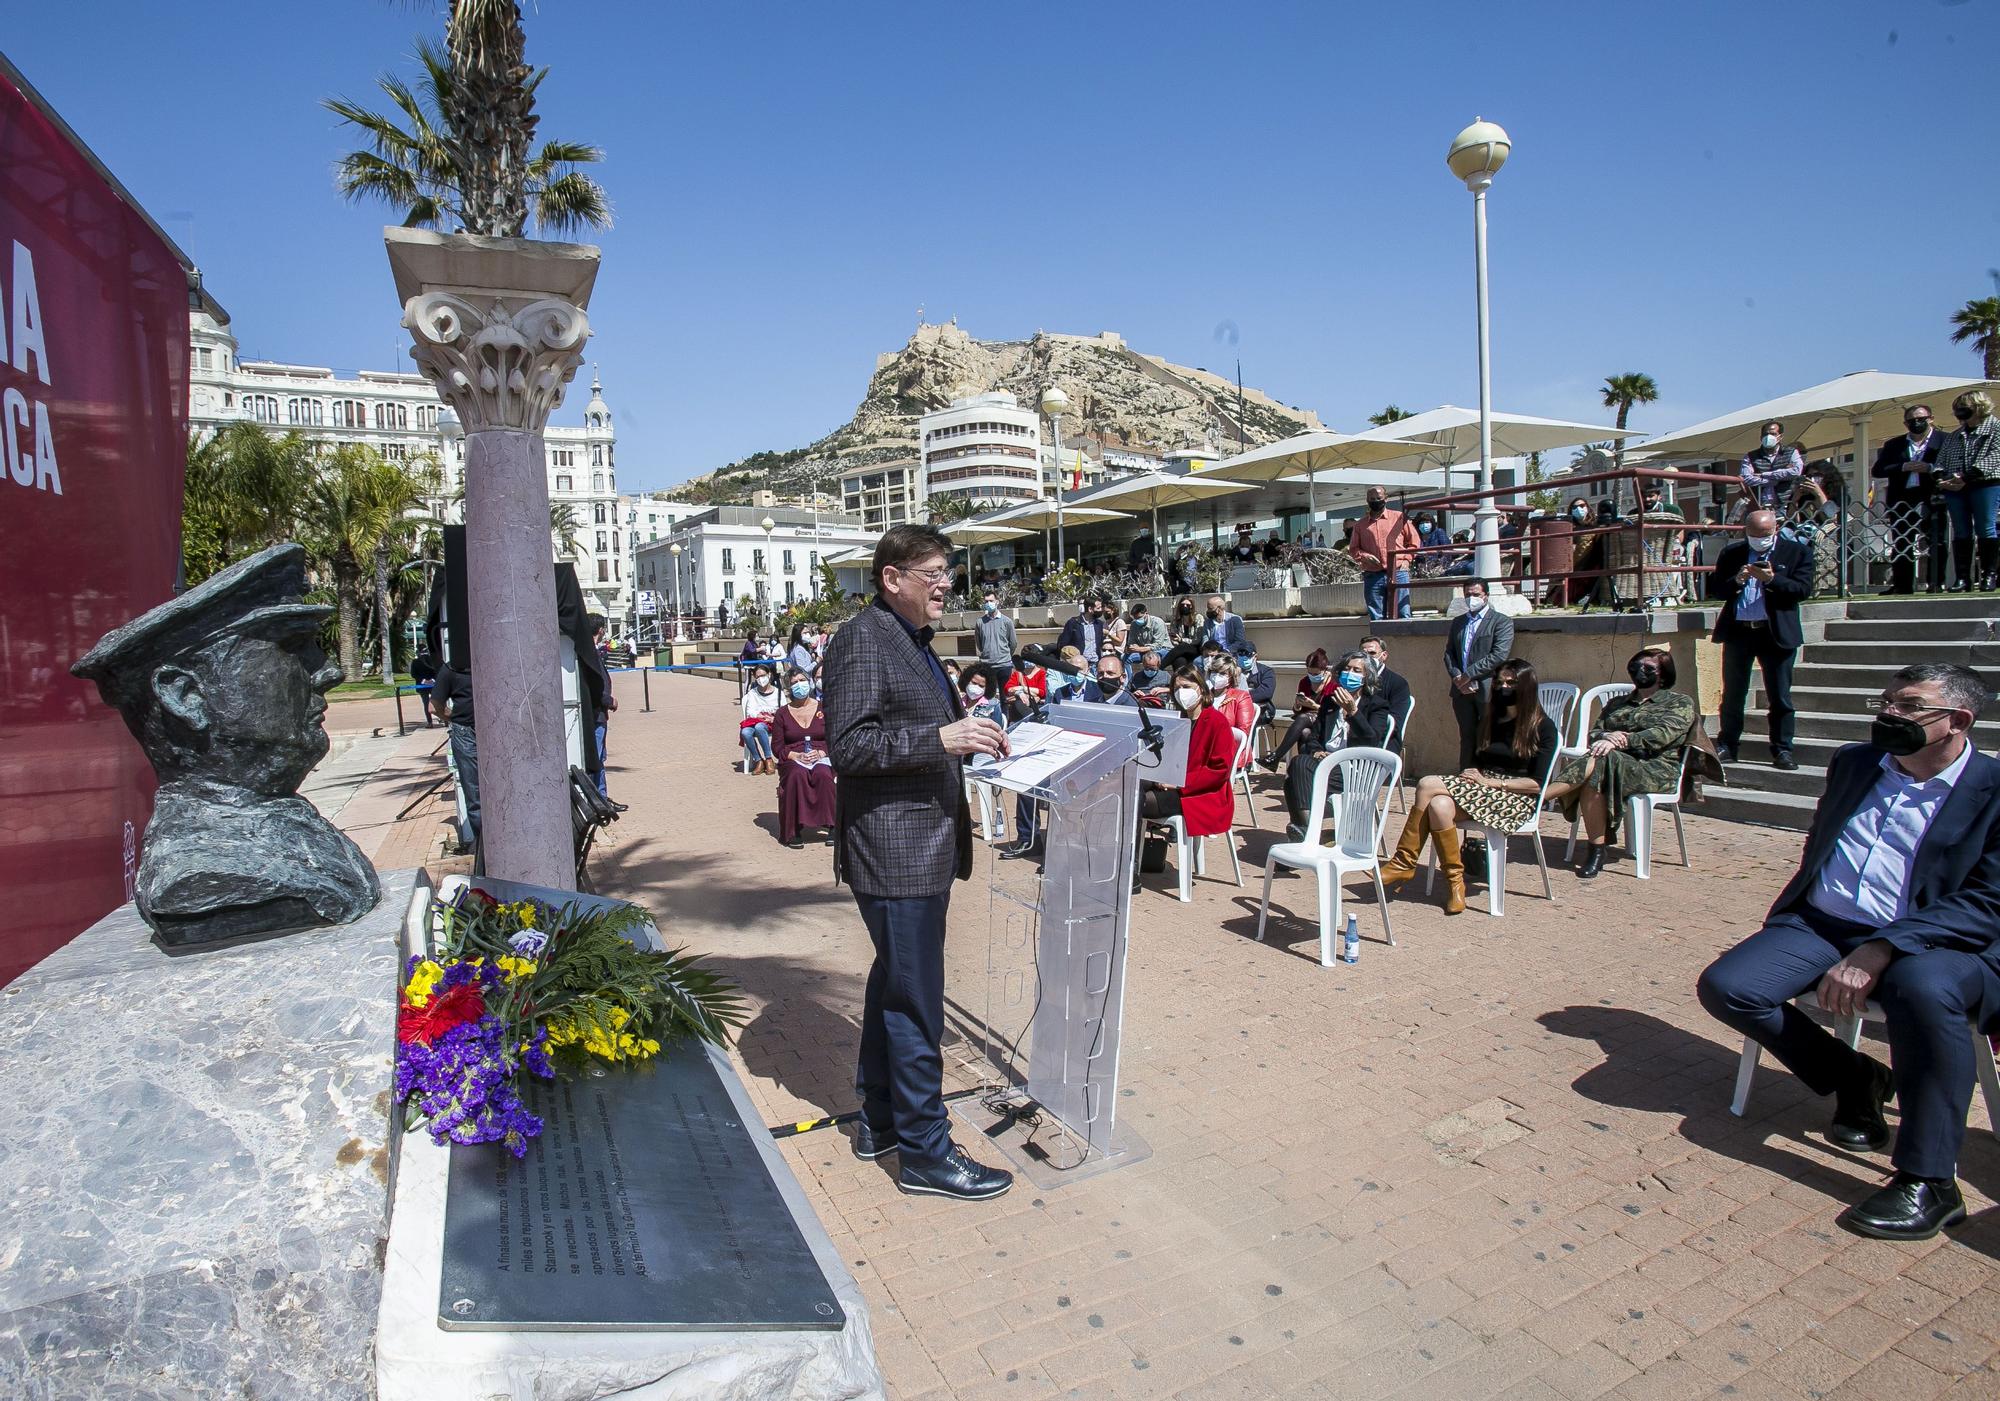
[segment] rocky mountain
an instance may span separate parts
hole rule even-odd
[[[1088,337],[1043,332],[1026,341],[980,341],[954,324],[921,324],[903,348],[879,357],[865,395],[851,420],[805,448],[759,453],[691,482],[688,489],[718,500],[746,499],[749,492],[767,485],[783,493],[801,490],[809,476],[821,476],[828,491],[839,473],[853,466],[916,456],[918,417],[957,398],[993,389],[1009,390],[1024,404],[1036,403],[1047,384],[1059,384],[1071,402],[1062,427],[1066,444],[1081,439],[1098,448],[1162,451],[1178,447],[1210,445],[1231,452],[1239,440],[1251,447],[1323,426],[1312,411],[1288,406],[1247,385],[1241,390],[1228,378],[1133,351],[1114,331]]]

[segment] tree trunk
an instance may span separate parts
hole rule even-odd
[[[1984,377],[1989,380],[2000,379],[2000,332],[1987,337],[1984,349]]]
[[[1616,428],[1622,430],[1626,429],[1631,401],[1621,399],[1615,423]],[[1614,442],[1614,470],[1622,470],[1625,447],[1625,440],[1621,437]]]
[[[341,668],[347,681],[354,682],[361,679],[361,652],[359,638],[359,569],[351,559],[336,557],[333,563]]]
[[[374,551],[374,601],[380,639],[381,677],[384,684],[392,684],[395,673],[393,649],[393,634],[390,613],[388,556],[387,544],[379,542]]]

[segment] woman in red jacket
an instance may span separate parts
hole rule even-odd
[[[1184,785],[1178,787],[1142,782],[1138,841],[1142,847],[1146,822],[1180,814],[1191,837],[1230,833],[1233,827],[1234,796],[1228,783],[1237,743],[1229,723],[1209,704],[1204,675],[1185,665],[1174,672],[1171,702],[1191,723]],[[1133,889],[1138,890],[1138,860],[1135,853]]]

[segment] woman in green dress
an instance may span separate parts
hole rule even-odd
[[[1629,795],[1670,792],[1680,786],[1683,754],[1698,714],[1694,699],[1673,689],[1676,678],[1675,660],[1666,649],[1646,648],[1634,655],[1626,665],[1635,690],[1608,703],[1590,733],[1588,752],[1561,762],[1552,779],[1547,794],[1573,822],[1580,816],[1588,844],[1575,873],[1586,880],[1597,876],[1603,867],[1608,842],[1614,840]]]

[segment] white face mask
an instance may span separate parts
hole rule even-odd
[[[1469,613],[1477,614],[1485,609],[1487,605],[1487,599],[1482,596],[1472,596],[1467,599],[1467,609]]]
[[[1761,441],[1761,446],[1767,450],[1773,449],[1778,445],[1778,440],[1777,436],[1767,433],[1762,436]]]
[[[975,683],[966,687],[965,693],[968,699],[975,701],[982,699],[986,692],[984,685]]]
[[[1767,553],[1772,550],[1776,542],[1776,537],[1746,537],[1746,543],[1754,553]]]
[[[1175,689],[1175,699],[1178,706],[1184,711],[1193,711],[1201,699],[1201,693],[1196,689],[1189,686],[1180,686]]]

